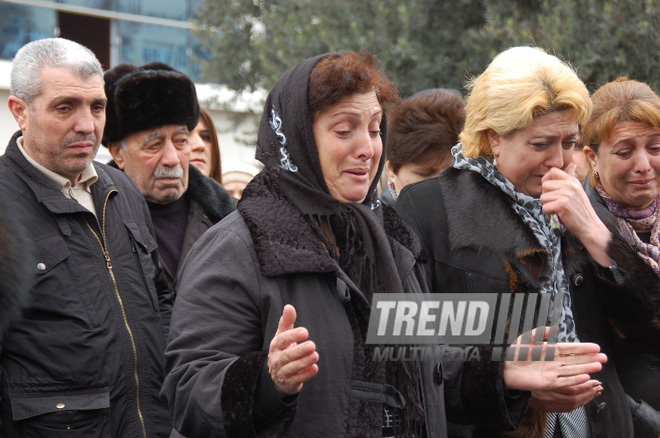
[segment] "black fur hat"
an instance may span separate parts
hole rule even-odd
[[[182,73],[163,63],[154,62],[140,67],[130,64],[121,64],[106,72],[104,76],[107,99],[106,120],[103,142],[106,146],[111,142],[120,141],[132,133],[170,124],[186,125],[192,131],[198,123],[200,111],[195,88],[193,81]]]

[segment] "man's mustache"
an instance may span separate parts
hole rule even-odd
[[[171,168],[165,167],[157,168],[154,174],[155,179],[165,178],[183,178],[184,174],[183,168],[179,165],[175,166],[177,167]]]

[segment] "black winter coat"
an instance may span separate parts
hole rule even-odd
[[[406,187],[398,198],[396,209],[418,234],[429,257],[425,270],[431,293],[538,293],[537,279],[546,265],[546,253],[529,229],[514,212],[509,198],[476,173],[449,168],[438,177]],[[659,314],[657,281],[653,279],[641,260],[616,232],[608,248],[609,257],[616,262],[623,277],[621,286],[610,271],[594,263],[580,242],[568,233],[562,239],[562,259],[570,284],[576,328],[580,341],[597,343],[610,358],[613,354],[615,333],[652,344],[657,333],[651,329]],[[624,391],[611,360],[591,377],[603,382],[604,394],[585,405],[593,437],[628,437],[633,435],[631,417]],[[464,381],[461,396],[474,430],[472,436],[497,436],[500,431],[490,430],[480,426],[486,413],[482,408],[477,388]],[[542,436],[543,423],[533,419],[534,415],[531,408],[518,431],[520,436]],[[466,369],[472,365],[466,362]]]
[[[660,320],[655,325],[656,336],[651,351],[645,340],[629,339],[615,337],[614,348],[616,353],[612,359],[616,367],[619,378],[626,392],[634,401],[632,405],[636,437],[657,437],[660,431]],[[585,192],[594,206],[599,206],[598,211],[603,221],[614,221],[614,215],[608,210],[605,202],[587,179],[585,183]],[[655,285],[660,284],[660,279],[656,276]],[[648,428],[651,431],[645,432]]]
[[[171,288],[175,288],[177,275],[190,249],[200,236],[213,225],[218,222],[236,209],[236,202],[223,187],[211,178],[204,176],[195,166],[189,165],[189,181],[188,192],[191,201],[178,264],[177,272],[171,273],[161,258],[160,261]]]
[[[190,197],[190,204],[184,236],[179,257],[179,263],[176,272],[171,272],[159,253],[159,261],[167,279],[169,287],[174,290],[176,286],[176,277],[190,249],[200,236],[213,225],[236,209],[236,202],[223,187],[213,179],[205,176],[193,165],[189,165],[189,181],[187,193]],[[107,164],[112,167],[118,168],[113,160]]]
[[[381,436],[381,430],[370,429],[371,419],[366,418],[359,424],[349,424],[347,411],[351,397],[383,403],[386,391],[382,384],[352,380],[353,334],[344,306],[351,300],[364,300],[363,294],[340,268],[334,273],[304,273],[267,277],[260,273],[252,238],[240,213],[233,213],[202,236],[186,259],[181,276],[181,287],[174,310],[172,327],[166,353],[168,372],[162,389],[169,401],[176,428],[186,436],[219,436],[238,437],[261,436],[312,437],[341,436],[347,431],[354,436]],[[464,373],[459,361],[449,362],[446,367],[430,358],[419,361],[422,393],[428,436],[436,438],[446,437],[445,410],[462,411],[461,402],[456,395],[461,379],[476,380],[485,373],[494,377],[483,384],[480,394],[492,418],[485,420],[500,425],[518,424],[524,410],[524,397],[504,402],[500,363],[488,362],[483,367]],[[296,325],[307,327],[319,353],[319,373],[304,385],[295,402],[286,405],[278,398],[265,365],[269,344],[275,333],[285,303],[293,304],[297,311]],[[391,237],[392,252],[406,293],[426,293],[423,275],[411,252]]]
[[[205,233],[193,247],[183,266],[180,288],[174,311],[173,323],[167,350],[167,376],[162,389],[169,401],[176,429],[186,436],[214,436],[223,437],[278,436],[303,437],[342,436],[346,429],[355,431],[355,436],[368,436],[374,432],[365,425],[347,425],[347,408],[351,396],[374,400],[385,395],[385,385],[369,382],[354,381],[351,388],[351,363],[353,359],[353,335],[344,307],[349,299],[364,299],[362,294],[345,273],[311,273],[266,277],[259,272],[257,258],[250,234],[242,217],[237,211]],[[290,404],[283,403],[276,394],[265,365],[269,344],[277,329],[278,321],[287,302],[297,309],[296,323],[307,328],[319,352],[319,374],[305,384],[296,401]],[[422,392],[428,412],[440,414],[429,416],[427,426],[434,437],[444,436],[442,388],[436,381],[434,363],[422,363]],[[423,286],[419,284],[415,261],[409,250],[392,241],[406,292],[420,293]]]
[[[127,175],[102,164],[94,163],[99,178],[91,188],[99,220],[78,203],[65,197],[53,183],[30,164],[17,148],[16,140],[21,134],[19,130],[12,138],[4,156],[0,157],[0,193],[15,204],[37,249],[32,269],[37,279],[32,291],[33,297],[22,317],[6,331],[0,342],[1,400],[0,407],[2,437],[84,436],[105,437],[167,437],[172,429],[165,402],[159,396],[163,375],[164,340],[171,307],[171,297],[164,277],[157,263],[156,246],[148,210],[143,196]]]

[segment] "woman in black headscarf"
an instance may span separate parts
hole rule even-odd
[[[168,373],[162,390],[170,402],[176,430],[188,436],[425,436],[446,437],[443,367],[431,357],[418,361],[374,361],[374,345],[365,344],[373,294],[424,293],[423,273],[417,264],[421,245],[393,211],[381,205],[376,198],[376,183],[384,165],[385,107],[397,97],[394,85],[377,68],[374,56],[350,52],[307,59],[284,75],[269,94],[259,129],[257,156],[266,166],[245,189],[237,211],[198,239],[182,269],[166,355]],[[504,401],[486,390],[479,396],[492,398],[494,417],[515,423],[525,396]],[[589,365],[554,374],[542,384],[555,385],[566,380],[558,376],[591,372],[603,358],[595,354],[584,356]],[[509,382],[516,381],[525,366],[513,367],[491,362],[492,375],[504,382],[503,369]],[[460,373],[452,369],[450,380],[460,381]],[[518,381],[511,388],[526,386]],[[535,383],[541,374],[532,373]]]

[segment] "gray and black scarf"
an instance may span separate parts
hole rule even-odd
[[[383,223],[383,207],[377,197],[376,188],[378,177],[374,179],[368,195],[362,203],[342,203],[331,196],[324,179],[313,131],[313,116],[309,103],[309,88],[310,76],[316,64],[328,54],[305,60],[283,75],[268,95],[259,128],[256,156],[266,167],[248,184],[237,207],[249,229],[255,246],[261,274],[271,276],[298,273],[334,273],[341,267],[362,292],[365,298],[352,297],[345,307],[356,337],[353,378],[392,384],[406,397],[402,434],[413,437],[423,420],[418,382],[417,364],[404,363],[373,364],[367,350],[374,347],[364,343],[373,293],[402,293],[403,289]],[[406,227],[398,231],[396,238],[417,256],[421,254],[421,244]],[[335,241],[329,242],[323,224],[329,224]],[[383,171],[385,155],[383,150],[377,176]],[[380,132],[386,133],[386,122],[384,117]]]
[[[558,342],[579,342],[576,331],[572,310],[571,300],[568,280],[564,270],[561,254],[561,237],[551,228],[551,219],[542,211],[542,204],[540,200],[522,193],[507,179],[499,172],[492,162],[484,157],[471,158],[464,156],[461,143],[452,148],[452,153],[454,157],[453,167],[478,173],[491,184],[498,188],[513,200],[512,207],[516,213],[531,230],[541,246],[548,250],[548,260],[550,269],[545,269],[539,278],[540,292],[552,294],[553,298],[549,315],[553,315],[554,299],[555,295],[560,292],[564,293],[564,300],[560,303],[562,310]],[[584,406],[570,412],[562,413],[547,413],[547,419],[545,431],[546,438],[552,437],[557,426],[561,429],[563,436],[581,438],[590,436],[589,424]]]
[[[452,148],[454,160],[452,167],[472,171],[478,173],[491,184],[498,188],[513,200],[512,207],[516,213],[531,230],[541,246],[548,251],[550,268],[543,271],[539,280],[541,293],[550,293],[554,297],[556,293],[564,292],[564,299],[562,303],[562,313],[558,338],[559,342],[578,342],[572,310],[568,279],[564,271],[561,254],[561,238],[551,227],[550,218],[542,211],[542,204],[540,200],[522,193],[507,179],[500,173],[490,160],[484,157],[470,158],[463,155],[461,143]],[[551,307],[549,314],[554,314]],[[551,305],[554,306],[554,299]]]

